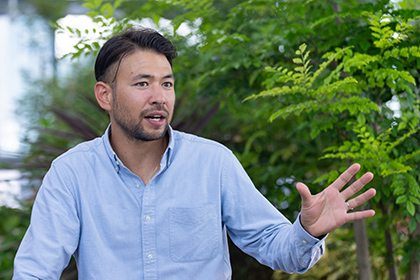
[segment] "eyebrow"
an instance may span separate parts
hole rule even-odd
[[[139,79],[143,79],[145,78],[150,79],[154,79],[155,77],[155,76],[148,74],[139,74],[135,75],[132,79],[134,81]],[[170,74],[163,76],[162,79],[170,79],[170,78],[174,79],[174,75],[173,74]]]

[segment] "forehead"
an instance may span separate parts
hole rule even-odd
[[[157,53],[152,51],[142,50],[136,50],[135,52],[124,57],[121,63],[120,67],[122,72],[126,75],[149,74],[155,74],[153,75],[161,74],[164,76],[172,73],[172,68],[170,64],[165,55]]]

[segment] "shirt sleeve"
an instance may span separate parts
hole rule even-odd
[[[223,221],[233,242],[243,251],[257,259],[259,262],[276,270],[281,270],[288,273],[298,272],[303,273],[311,267],[322,257],[325,247],[325,237],[321,240],[312,236],[305,231],[301,225],[298,217],[293,224],[286,218],[257,190],[241,165],[232,153],[226,160],[222,175],[222,209]]]
[[[65,178],[65,172],[61,168],[60,170],[53,164],[51,168],[44,178],[43,182],[37,194],[34,204],[31,216],[31,222],[19,248],[14,261],[14,273],[13,280],[30,279],[59,279],[63,270],[68,264],[71,256],[75,251],[78,245],[80,226],[78,215],[76,209],[76,201],[69,189],[68,182]]]

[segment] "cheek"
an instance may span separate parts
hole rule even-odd
[[[129,96],[120,102],[124,102],[124,104],[126,108],[134,109],[138,108],[137,109],[141,108],[147,104],[148,102],[147,95],[143,94],[134,94]]]
[[[175,94],[170,95],[167,99],[167,102],[168,106],[172,112],[174,110],[175,100],[176,102]]]
[[[170,94],[168,98],[168,102],[172,104],[175,103],[175,93],[171,93],[173,94]]]
[[[127,99],[122,98],[118,99],[117,106],[118,107],[114,107],[118,115],[125,118],[137,118],[137,116],[141,115],[144,108],[145,103],[143,99],[139,97]]]

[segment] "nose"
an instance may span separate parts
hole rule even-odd
[[[151,88],[151,90],[149,102],[152,104],[164,104],[166,103],[166,99],[165,95],[164,90],[160,85],[154,84]]]

